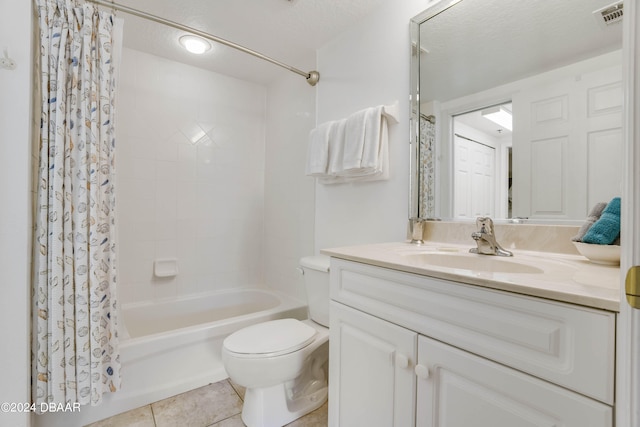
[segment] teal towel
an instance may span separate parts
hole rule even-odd
[[[620,223],[621,201],[619,197],[612,199],[602,213],[600,219],[593,224],[582,238],[582,242],[587,243],[608,245],[613,243],[618,237],[620,233]]]

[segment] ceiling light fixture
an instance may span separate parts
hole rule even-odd
[[[512,131],[512,116],[511,112],[506,109],[502,106],[495,106],[493,107],[487,108],[481,111],[481,115],[485,118],[511,131]]]
[[[188,51],[195,54],[202,54],[211,49],[211,44],[206,40],[200,37],[195,36],[191,35],[184,35],[179,38],[180,44]]]

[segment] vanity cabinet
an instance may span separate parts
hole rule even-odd
[[[330,383],[329,425],[348,427],[355,425],[380,426],[478,427],[549,426],[613,426],[615,313],[489,289],[332,258],[331,268]]]

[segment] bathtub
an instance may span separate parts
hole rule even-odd
[[[80,426],[196,388],[227,378],[221,358],[222,343],[225,337],[235,331],[247,326],[268,320],[290,317],[300,319],[307,319],[307,307],[305,303],[277,292],[263,289],[236,289],[153,303],[142,303],[126,304],[121,307],[120,322],[120,351],[122,386],[118,392],[105,394],[102,405],[94,407],[84,406],[76,413],[46,414],[34,417],[34,426],[59,427]]]

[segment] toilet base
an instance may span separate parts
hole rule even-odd
[[[328,389],[326,382],[319,382],[315,385],[316,390],[292,400],[287,398],[292,389],[285,384],[280,384],[270,387],[246,389],[244,403],[242,411],[242,421],[249,427],[281,427],[309,413],[323,405],[327,401]]]

